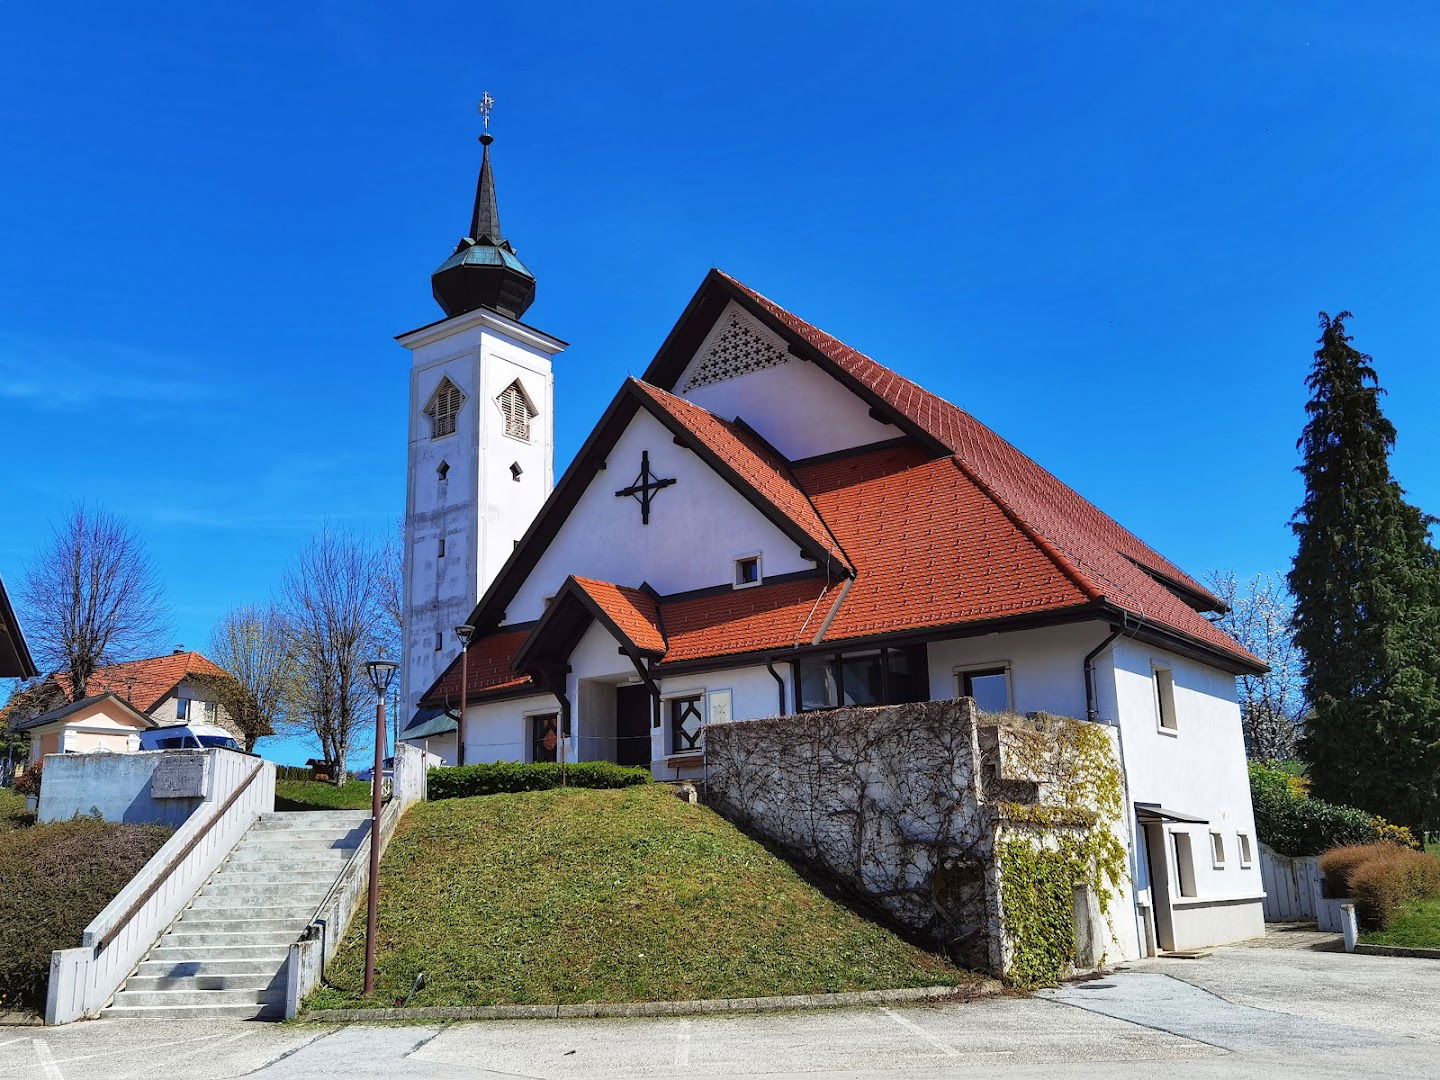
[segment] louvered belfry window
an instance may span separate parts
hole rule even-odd
[[[530,419],[536,415],[518,381],[510,384],[499,396],[497,400],[502,413],[505,434],[528,442],[530,438]]]
[[[431,437],[436,438],[452,434],[456,431],[456,417],[465,399],[463,393],[448,378],[442,378],[424,411],[431,421],[432,428]]]

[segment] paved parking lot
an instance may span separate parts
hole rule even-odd
[[[137,1080],[156,1076],[183,1080],[250,1076],[288,1080],[341,1077],[432,1078],[490,1077],[605,1078],[688,1076],[974,1077],[978,1068],[995,1077],[1209,1078],[1440,1077],[1440,963],[1264,947],[1223,949],[1202,960],[1145,961],[1100,979],[1027,998],[999,998],[966,1003],[719,1017],[316,1027],[226,1022],[98,1021],[55,1029],[0,1028],[0,1080],[32,1076],[46,1080]]]

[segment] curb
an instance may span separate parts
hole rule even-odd
[[[364,1021],[557,1019],[673,1016],[699,1014],[752,1013],[796,1009],[822,1009],[960,998],[965,999],[994,996],[1004,991],[1002,983],[988,979],[973,985],[924,987],[889,990],[774,996],[749,998],[613,1003],[602,1002],[546,1005],[521,1005],[319,1010],[304,1012],[298,1019],[302,1022],[345,1022]]]
[[[1384,946],[1360,943],[1354,947],[1354,954],[1440,960],[1440,949]]]

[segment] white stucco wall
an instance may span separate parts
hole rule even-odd
[[[959,697],[958,670],[1008,666],[1013,709],[1018,712],[1044,711],[1075,718],[1086,718],[1086,702],[1082,667],[1084,655],[1102,641],[1110,629],[1099,621],[933,642],[928,647],[929,676],[932,699]]]
[[[754,323],[732,300],[675,385],[677,392],[726,419],[743,418],[786,457],[793,460],[894,438],[901,434],[895,427],[878,422],[869,415],[868,406],[829,375],[794,355],[784,363],[726,380],[685,390],[698,362],[703,358],[717,329],[724,327],[733,311]],[[780,341],[762,327],[754,324],[763,337]]]
[[[413,715],[418,699],[459,652],[453,628],[467,620],[479,596],[503,565],[553,486],[553,377],[551,359],[563,347],[560,342],[489,312],[477,310],[407,335],[401,343],[412,351],[407,477],[402,684],[405,716]],[[530,421],[530,440],[507,437],[496,398],[517,378],[538,412]],[[432,439],[430,418],[423,411],[443,377],[448,378],[465,394],[453,434]],[[443,461],[449,468],[445,481],[436,472]],[[512,463],[522,468],[519,481],[511,474]],[[441,538],[446,542],[443,558],[439,553]]]
[[[675,444],[669,430],[642,408],[607,456],[607,468],[598,472],[506,611],[507,623],[538,619],[544,610],[544,597],[554,595],[569,574],[633,586],[646,582],[663,594],[732,583],[735,557],[760,552],[766,577],[814,568],[815,564],[800,558],[798,545],[691,451]],[[642,451],[648,451],[653,475],[678,481],[653,496],[649,526],[642,524],[640,508],[635,499],[616,497],[615,492],[631,485],[640,469]]]
[[[1148,875],[1141,871],[1142,898],[1157,906],[1169,904],[1176,949],[1197,948],[1263,934],[1262,893],[1258,853],[1234,677],[1218,669],[1124,638],[1096,664],[1102,713],[1119,717],[1132,802],[1157,803],[1169,811],[1206,819],[1206,824],[1166,824],[1162,829],[1164,866],[1157,865],[1155,845],[1149,848]],[[1156,666],[1170,669],[1174,679],[1177,726],[1174,734],[1160,729],[1153,673]],[[1181,898],[1171,835],[1179,831],[1190,836],[1196,897]],[[1210,831],[1221,833],[1226,857],[1222,870],[1212,866]],[[1249,867],[1241,867],[1237,834],[1248,834],[1255,857]],[[1164,874],[1163,883],[1147,880]]]

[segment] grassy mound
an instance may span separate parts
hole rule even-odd
[[[275,810],[280,811],[346,810],[371,809],[371,782],[354,780],[338,786],[324,781],[302,780],[276,780]]]
[[[418,805],[407,814],[386,852],[382,868],[377,993],[368,1003],[361,996],[364,918],[358,914],[322,986],[307,1003],[312,1008],[391,1005],[407,994],[421,971],[427,982],[410,1003],[417,1006],[676,1000],[964,984],[977,978],[925,953],[821,894],[786,864],[708,809],[682,803],[661,786],[614,790],[559,790],[447,800]]]
[[[79,946],[83,929],[166,841],[172,831],[164,827],[106,822],[91,817],[0,831],[0,982],[0,1010],[18,1007],[43,1010],[52,950]]]
[[[1383,930],[1372,931],[1362,934],[1361,941],[1367,944],[1409,948],[1440,949],[1440,898],[1406,900],[1400,904]]]

